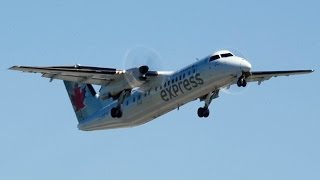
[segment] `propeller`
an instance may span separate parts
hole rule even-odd
[[[135,47],[127,50],[124,56],[123,63],[123,69],[126,69],[125,77],[129,85],[133,88],[137,87],[148,81],[148,77],[152,75],[156,75],[155,71],[161,70],[163,66],[162,67],[162,62],[160,59],[160,55],[153,49],[142,46],[137,46]]]

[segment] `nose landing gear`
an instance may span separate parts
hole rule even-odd
[[[246,78],[245,80],[244,76],[242,76],[238,79],[237,84],[237,86],[240,87],[246,87],[247,83]]]
[[[237,82],[237,86],[240,87],[246,87],[247,83],[247,80],[246,79],[252,74],[249,72],[243,72],[241,76],[239,78]]]

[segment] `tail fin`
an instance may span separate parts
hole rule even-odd
[[[72,104],[79,123],[89,116],[93,114],[103,107],[102,106],[101,102],[96,95],[96,93],[94,89],[91,84],[80,84],[73,82],[68,81],[64,81],[65,86],[70,99]]]

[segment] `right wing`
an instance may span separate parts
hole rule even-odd
[[[289,71],[255,71],[251,72],[251,74],[246,78],[247,82],[258,82],[260,85],[262,81],[263,81],[271,79],[273,77],[284,76],[297,75],[302,74],[306,74],[314,72],[314,70],[291,70]]]

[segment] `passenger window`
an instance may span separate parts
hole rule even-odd
[[[209,61],[213,61],[219,59],[221,57],[218,55],[213,55],[215,56],[211,56]]]
[[[172,85],[174,83],[174,79],[172,79]]]
[[[135,102],[135,96],[133,99],[133,102]]]
[[[141,98],[140,94],[138,97],[138,100],[142,99]]]
[[[182,78],[182,75],[180,75],[179,80],[183,79]]]
[[[195,69],[193,69],[193,73],[195,73]]]

